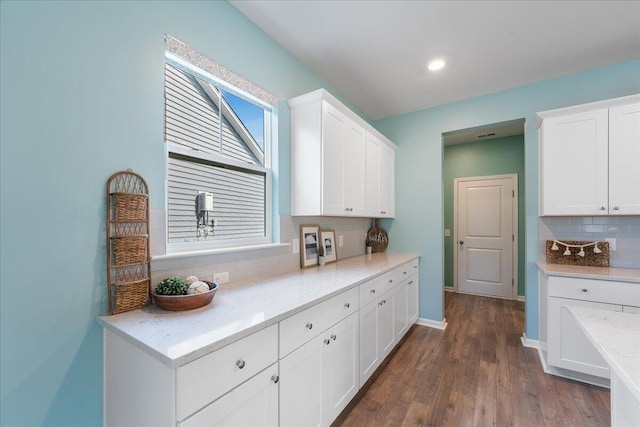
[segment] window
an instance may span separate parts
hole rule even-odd
[[[165,136],[167,167],[167,236],[170,250],[234,246],[271,242],[270,146],[272,106],[230,85],[168,51],[165,64]]]

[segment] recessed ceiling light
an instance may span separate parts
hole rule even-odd
[[[436,71],[442,69],[445,65],[445,61],[441,59],[436,59],[429,62],[428,67],[429,70],[432,71]]]

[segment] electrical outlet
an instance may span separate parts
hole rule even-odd
[[[444,236],[446,237],[450,237],[451,233],[450,234],[450,229],[444,229]]]
[[[218,285],[226,283],[229,281],[229,273],[227,272],[223,272],[221,273],[215,273],[213,277],[214,279],[214,283],[218,284]]]
[[[298,238],[292,240],[292,246],[293,254],[295,254],[299,253],[300,246],[300,242]]]
[[[339,247],[343,247],[343,235],[339,235],[338,238],[338,245]]]
[[[604,240],[609,243],[609,247],[610,251],[616,251],[616,239],[614,238],[608,238]]]

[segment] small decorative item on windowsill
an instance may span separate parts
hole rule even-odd
[[[371,243],[367,238],[365,242],[366,250],[366,254],[369,255],[372,253],[372,248]]]

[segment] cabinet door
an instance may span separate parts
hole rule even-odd
[[[544,119],[541,129],[540,153],[541,175],[541,215],[607,215],[608,197],[608,109],[594,111]]]
[[[277,363],[263,371],[184,421],[177,424],[181,427],[234,426],[274,426],[278,424],[278,364]]]
[[[621,311],[622,307],[618,305],[552,297],[548,297],[548,363],[553,366],[604,378],[609,378],[609,367],[607,363],[591,343],[566,307],[569,305],[615,311]]]
[[[366,146],[365,179],[365,214],[370,217],[376,217],[380,216],[380,177],[381,173],[380,166],[381,146],[384,144],[372,135],[367,134]]]
[[[395,320],[394,324],[395,330],[396,340],[400,340],[404,335],[408,329],[408,294],[407,281],[405,280],[396,286],[394,293],[394,302]]]
[[[323,373],[322,356],[324,335],[320,335],[307,343],[284,358],[280,360],[280,426],[289,426],[293,427],[306,426],[322,426],[322,377]]]
[[[640,215],[640,103],[616,107],[609,110],[609,213],[616,215]]]
[[[379,365],[381,361],[379,352],[378,321],[378,301],[374,301],[362,307],[359,312],[360,328],[360,361],[359,365],[360,375],[360,387],[364,384]]]
[[[364,130],[354,122],[347,120],[346,132],[346,136],[343,141],[344,146],[343,149],[344,156],[343,163],[344,202],[345,214],[361,216],[365,214],[365,154],[366,134]]]
[[[343,174],[344,164],[344,141],[346,133],[347,124],[349,119],[334,107],[323,101],[322,116],[322,159],[318,159],[322,164],[322,214],[344,215],[344,178]]]
[[[385,217],[395,217],[395,152],[392,148],[385,144],[381,144],[380,161],[380,216]]]
[[[358,340],[359,325],[357,314],[354,313],[327,331],[324,335],[322,354],[322,387],[323,425],[330,425],[356,394],[359,388],[359,376],[358,363],[359,359]]]
[[[377,315],[378,319],[377,320],[379,327],[378,334],[380,359],[383,360],[390,352],[393,348],[396,341],[395,337],[394,320],[394,294],[392,290],[378,300]]]
[[[407,284],[408,315],[408,320],[409,326],[415,323],[419,317],[419,277],[420,276],[416,275],[408,279]]]

